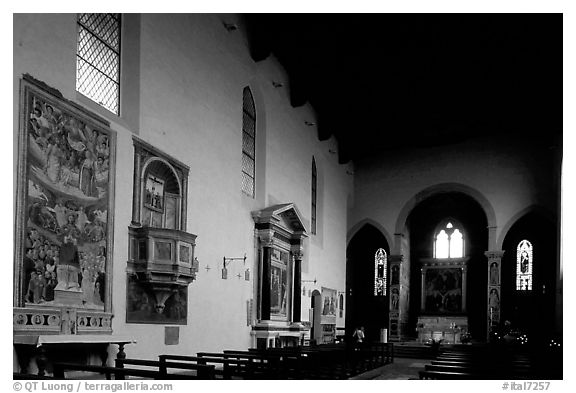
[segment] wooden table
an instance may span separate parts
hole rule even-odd
[[[127,344],[136,343],[136,341],[126,336],[107,335],[103,334],[69,335],[26,335],[21,334],[13,336],[13,343],[16,349],[20,351],[19,355],[20,373],[28,373],[28,362],[35,355],[38,369],[38,375],[44,376],[47,362],[48,362],[47,353],[48,348],[58,348],[59,346],[63,348],[70,345],[87,346],[96,347],[102,361],[102,365],[106,366],[108,355],[108,346],[112,344],[118,345],[119,350],[117,354],[117,358],[122,359],[127,358],[123,348]]]

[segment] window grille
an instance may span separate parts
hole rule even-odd
[[[314,156],[312,162],[312,173],[311,196],[311,233],[316,235],[317,231],[317,169]]]
[[[78,14],[77,22],[78,28],[76,90],[117,115],[119,114],[120,67],[120,44],[121,14]]]
[[[243,93],[243,122],[242,145],[242,191],[249,196],[254,197],[255,191],[255,146],[256,118],[255,107],[252,94],[249,88],[245,86]]]
[[[527,240],[522,240],[517,247],[517,258],[516,281],[516,289],[523,291],[531,291],[533,282],[533,248],[531,243]]]
[[[374,295],[377,296],[386,296],[387,285],[386,281],[387,271],[387,256],[386,252],[383,248],[379,248],[376,252],[375,257],[375,272]]]

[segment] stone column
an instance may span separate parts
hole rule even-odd
[[[141,226],[141,169],[142,171],[141,162],[141,150],[135,144],[134,166],[133,189],[132,217],[131,225],[139,227]]]
[[[462,297],[461,295],[462,303],[462,312],[467,312],[467,300],[466,302],[467,296],[467,266],[463,266],[465,267],[462,267]]]
[[[488,272],[487,305],[487,336],[489,339],[490,332],[497,327],[500,322],[501,300],[501,261],[504,251],[500,250],[495,250],[491,251],[486,251],[485,254],[488,263],[487,268]]]
[[[294,258],[293,283],[293,302],[292,319],[293,323],[297,323],[301,322],[301,267],[303,256],[303,249],[300,243],[299,245],[292,247],[292,251]]]
[[[270,320],[270,302],[271,290],[270,286],[271,262],[273,239],[273,232],[271,231],[259,235],[262,247],[262,266],[261,273],[260,308],[260,320]]]
[[[423,311],[424,313],[425,309],[426,294],[425,287],[425,282],[426,268],[422,267],[424,268],[421,268],[421,305],[420,309],[422,313]]]
[[[181,199],[180,220],[181,222],[180,226],[180,230],[185,231],[186,231],[187,223],[187,197],[188,181],[188,177],[186,173],[182,178],[182,182]]]
[[[389,323],[389,335],[391,341],[400,341],[405,332],[404,331],[408,319],[409,297],[409,265],[405,263],[403,255],[390,255],[388,259],[391,271],[390,300]],[[395,275],[394,271],[397,267],[398,273]]]

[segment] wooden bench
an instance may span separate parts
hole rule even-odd
[[[13,372],[13,380],[38,380],[51,379],[55,379],[54,377],[50,376],[33,374]]]
[[[524,373],[521,371],[514,369],[510,369],[486,365],[481,367],[473,366],[442,365],[432,364],[432,365],[425,365],[425,371],[450,372],[472,374],[480,376],[489,376],[494,379],[521,379],[530,375],[529,373]]]
[[[159,362],[166,362],[172,360],[183,362],[189,362],[193,364],[204,365],[214,365],[215,378],[228,379],[253,379],[254,368],[251,360],[230,359],[223,356],[203,356],[171,355],[164,354],[166,355],[159,355]]]
[[[81,378],[68,378],[65,372],[72,371],[79,371],[84,373],[97,374],[105,377],[106,380],[121,380],[128,379],[125,377],[137,377],[143,379],[162,379],[160,373],[156,371],[144,370],[121,368],[105,366],[85,365],[66,363],[57,363],[53,363],[53,374],[55,379],[86,379],[85,375]]]
[[[459,372],[437,371],[419,371],[419,379],[426,380],[484,380],[497,379],[499,378],[494,378],[488,375],[480,375],[472,373]]]
[[[187,362],[174,362],[163,360],[158,361],[138,359],[126,359],[116,359],[116,368],[125,368],[126,365],[135,366],[140,370],[146,370],[158,372],[163,379],[167,376],[178,376],[178,378],[189,379],[215,379],[215,368],[213,365],[199,364],[195,364]],[[178,372],[173,371],[174,370],[178,370]]]
[[[197,375],[162,372],[158,369],[151,369],[116,367],[105,366],[85,365],[65,363],[53,363],[54,373],[54,378],[59,379],[86,379],[84,375],[82,378],[67,378],[66,372],[71,371],[79,371],[85,373],[89,373],[104,376],[106,380],[144,379],[161,380],[177,380],[202,379]],[[211,378],[207,377],[203,379],[213,379],[213,373]]]

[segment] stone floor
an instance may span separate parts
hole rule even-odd
[[[353,378],[351,379],[368,380],[404,380],[419,379],[418,372],[419,371],[423,370],[426,364],[430,364],[430,360],[424,359],[400,358],[395,358],[393,363],[370,371]]]

